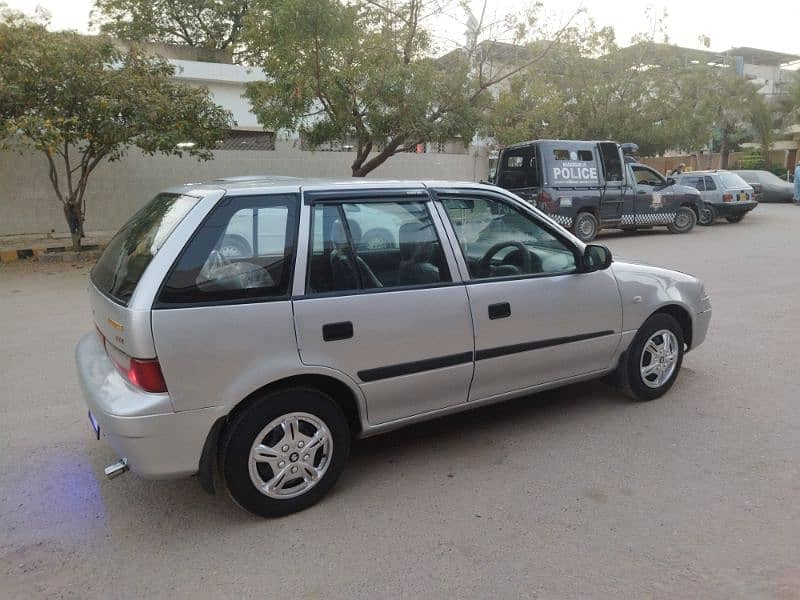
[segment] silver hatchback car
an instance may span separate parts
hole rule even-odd
[[[678,375],[685,352],[704,342],[712,310],[702,283],[693,276],[650,266],[613,261],[606,247],[585,244],[515,195],[495,187],[471,183],[290,180],[286,178],[234,178],[172,188],[158,195],[118,231],[91,272],[89,294],[96,331],[82,338],[76,349],[77,370],[97,438],[104,434],[121,460],[105,470],[110,477],[129,468],[146,478],[166,478],[196,474],[207,491],[220,479],[238,504],[259,515],[278,516],[306,508],[320,499],[334,484],[343,469],[352,436],[369,436],[419,421],[579,381],[604,377],[640,400],[655,399],[669,390]],[[235,234],[245,251],[226,254],[221,247]]]

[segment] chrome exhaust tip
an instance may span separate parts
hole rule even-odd
[[[111,465],[107,466],[104,470],[105,475],[108,479],[112,479],[124,473],[129,470],[127,458],[123,457],[120,461]]]

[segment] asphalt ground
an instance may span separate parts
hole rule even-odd
[[[244,512],[223,495],[207,496],[194,479],[150,482],[129,474],[108,482],[101,469],[117,459],[108,445],[92,438],[73,366],[73,345],[92,326],[84,289],[89,267],[26,262],[0,265],[0,598],[119,598],[412,598],[800,598],[800,396],[798,392],[800,313],[800,207],[762,204],[739,224],[721,223],[680,236],[657,230],[633,234],[607,233],[598,238],[616,254],[689,272],[704,278],[715,310],[707,342],[689,355],[671,393],[652,403],[635,403],[599,382],[576,385],[431,422],[355,443],[351,460],[333,492],[313,509],[278,520],[262,520]]]

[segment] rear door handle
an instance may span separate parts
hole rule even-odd
[[[511,315],[510,302],[503,302],[501,303],[492,304],[488,306],[488,315],[490,320],[492,320],[510,317]]]
[[[341,322],[326,324],[322,326],[323,341],[334,341],[348,339],[352,338],[354,333],[352,322],[348,321],[346,322]]]

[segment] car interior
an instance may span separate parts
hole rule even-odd
[[[385,203],[387,207],[391,206],[393,220],[374,224],[374,212],[356,210],[359,205],[348,205],[347,211],[341,211],[337,205],[325,205],[317,207],[314,214],[314,244],[310,258],[308,288],[311,293],[426,285],[451,281],[445,258],[435,230],[426,209],[419,203]],[[375,240],[380,229],[381,244],[365,243],[365,240]],[[372,210],[382,205],[372,203]],[[315,231],[321,226],[321,235]],[[342,214],[346,215],[343,223]]]

